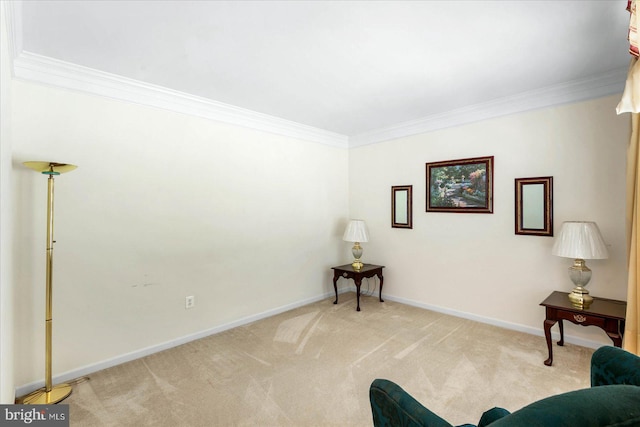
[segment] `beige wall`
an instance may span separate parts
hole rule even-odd
[[[594,273],[588,288],[597,296],[625,299],[625,226],[624,215],[625,157],[629,126],[628,116],[616,116],[614,108],[620,97],[614,96],[585,102],[508,116],[350,150],[349,168],[350,182],[350,210],[352,215],[366,220],[370,228],[371,240],[364,248],[365,262],[385,264],[385,292],[398,300],[541,335],[545,311],[538,304],[553,290],[570,290],[572,286],[566,271],[572,260],[551,256],[553,238],[514,235],[514,179],[523,177],[554,176],[554,221],[556,233],[565,220],[592,220],[597,222],[609,246],[610,259],[587,261]],[[425,213],[425,162],[495,155],[494,214]],[[414,230],[390,228],[390,186],[414,185]],[[595,327],[586,328],[570,325],[564,329],[570,340],[610,343],[605,334]]]
[[[100,367],[136,356],[227,326],[333,294],[330,267],[346,258],[341,235],[347,220],[348,204],[347,150],[283,137],[161,110],[14,80],[13,111],[16,208],[16,270],[19,284],[16,294],[16,384],[20,386],[43,379],[44,274],[46,223],[46,178],[18,165],[27,160],[50,160],[77,164],[78,169],[55,179],[54,338],[54,375]],[[195,295],[196,307],[185,310],[185,296]]]
[[[13,298],[14,288],[12,247],[13,243],[12,232],[13,225],[12,220],[11,187],[11,150],[12,146],[11,131],[11,76],[7,28],[6,29],[4,0],[0,4],[0,56],[2,60],[0,64],[0,404],[9,404],[14,402],[14,348],[13,343],[14,329],[14,311]]]
[[[42,382],[44,357],[44,256],[47,179],[21,166],[24,160],[50,160],[76,163],[80,168],[56,179],[56,233],[54,289],[54,375],[63,379],[149,353],[200,336],[332,294],[330,266],[349,260],[349,248],[340,238],[348,217],[366,219],[372,240],[364,245],[364,261],[385,264],[385,293],[388,298],[542,335],[543,310],[538,304],[552,289],[571,289],[566,270],[571,261],[550,255],[553,238],[514,235],[514,177],[554,176],[555,229],[565,220],[597,220],[611,251],[610,260],[588,262],[595,274],[589,287],[594,295],[625,298],[624,169],[629,117],[614,115],[617,96],[509,116],[349,150],[334,148],[166,111],[13,80],[11,106],[15,248],[11,262],[16,278],[15,306],[3,307],[3,328],[15,317],[15,371],[8,368],[11,358],[2,360],[2,389],[17,384],[23,392]],[[495,155],[494,215],[425,213],[425,162]],[[390,228],[390,186],[414,185],[414,230]],[[600,330],[567,325],[568,341],[588,344],[609,342]],[[3,65],[3,166],[6,154],[5,135],[7,72]],[[3,305],[10,287],[3,267],[1,288]],[[197,307],[185,311],[184,298],[194,294]],[[6,352],[8,339],[3,329],[2,347]],[[6,204],[3,179],[3,215]]]

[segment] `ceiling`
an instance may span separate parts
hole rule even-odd
[[[583,1],[128,1],[22,1],[20,50],[121,76],[350,137],[499,100],[578,82],[586,82],[616,70],[626,69],[629,61],[627,34],[629,19],[625,0]],[[624,84],[622,80],[615,91],[622,91]]]

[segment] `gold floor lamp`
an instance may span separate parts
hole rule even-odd
[[[46,304],[45,333],[46,337],[45,350],[45,387],[37,390],[19,399],[20,403],[29,404],[52,404],[60,402],[68,396],[72,390],[70,384],[64,384],[52,385],[52,280],[53,254],[53,239],[54,223],[53,219],[54,205],[54,176],[74,170],[77,166],[69,164],[50,162],[30,161],[23,164],[29,168],[48,176],[47,221],[46,266]]]

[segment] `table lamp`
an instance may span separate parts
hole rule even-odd
[[[359,243],[364,242],[368,242],[369,236],[365,222],[362,220],[350,220],[350,221],[346,228],[342,240],[355,243],[352,249],[352,253],[355,259],[352,264],[352,267],[357,271],[361,270],[364,265],[360,260],[363,250]]]
[[[563,223],[559,234],[556,238],[552,251],[553,255],[570,258],[574,258],[574,264],[569,269],[569,276],[575,287],[568,296],[573,305],[588,308],[594,300],[585,287],[591,279],[592,271],[586,266],[585,259],[604,259],[608,258],[608,252],[606,245],[597,225],[595,222],[575,221],[569,221]]]

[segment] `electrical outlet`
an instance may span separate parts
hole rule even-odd
[[[195,305],[195,297],[193,296],[187,296],[185,299],[185,308],[188,309],[193,308]]]

